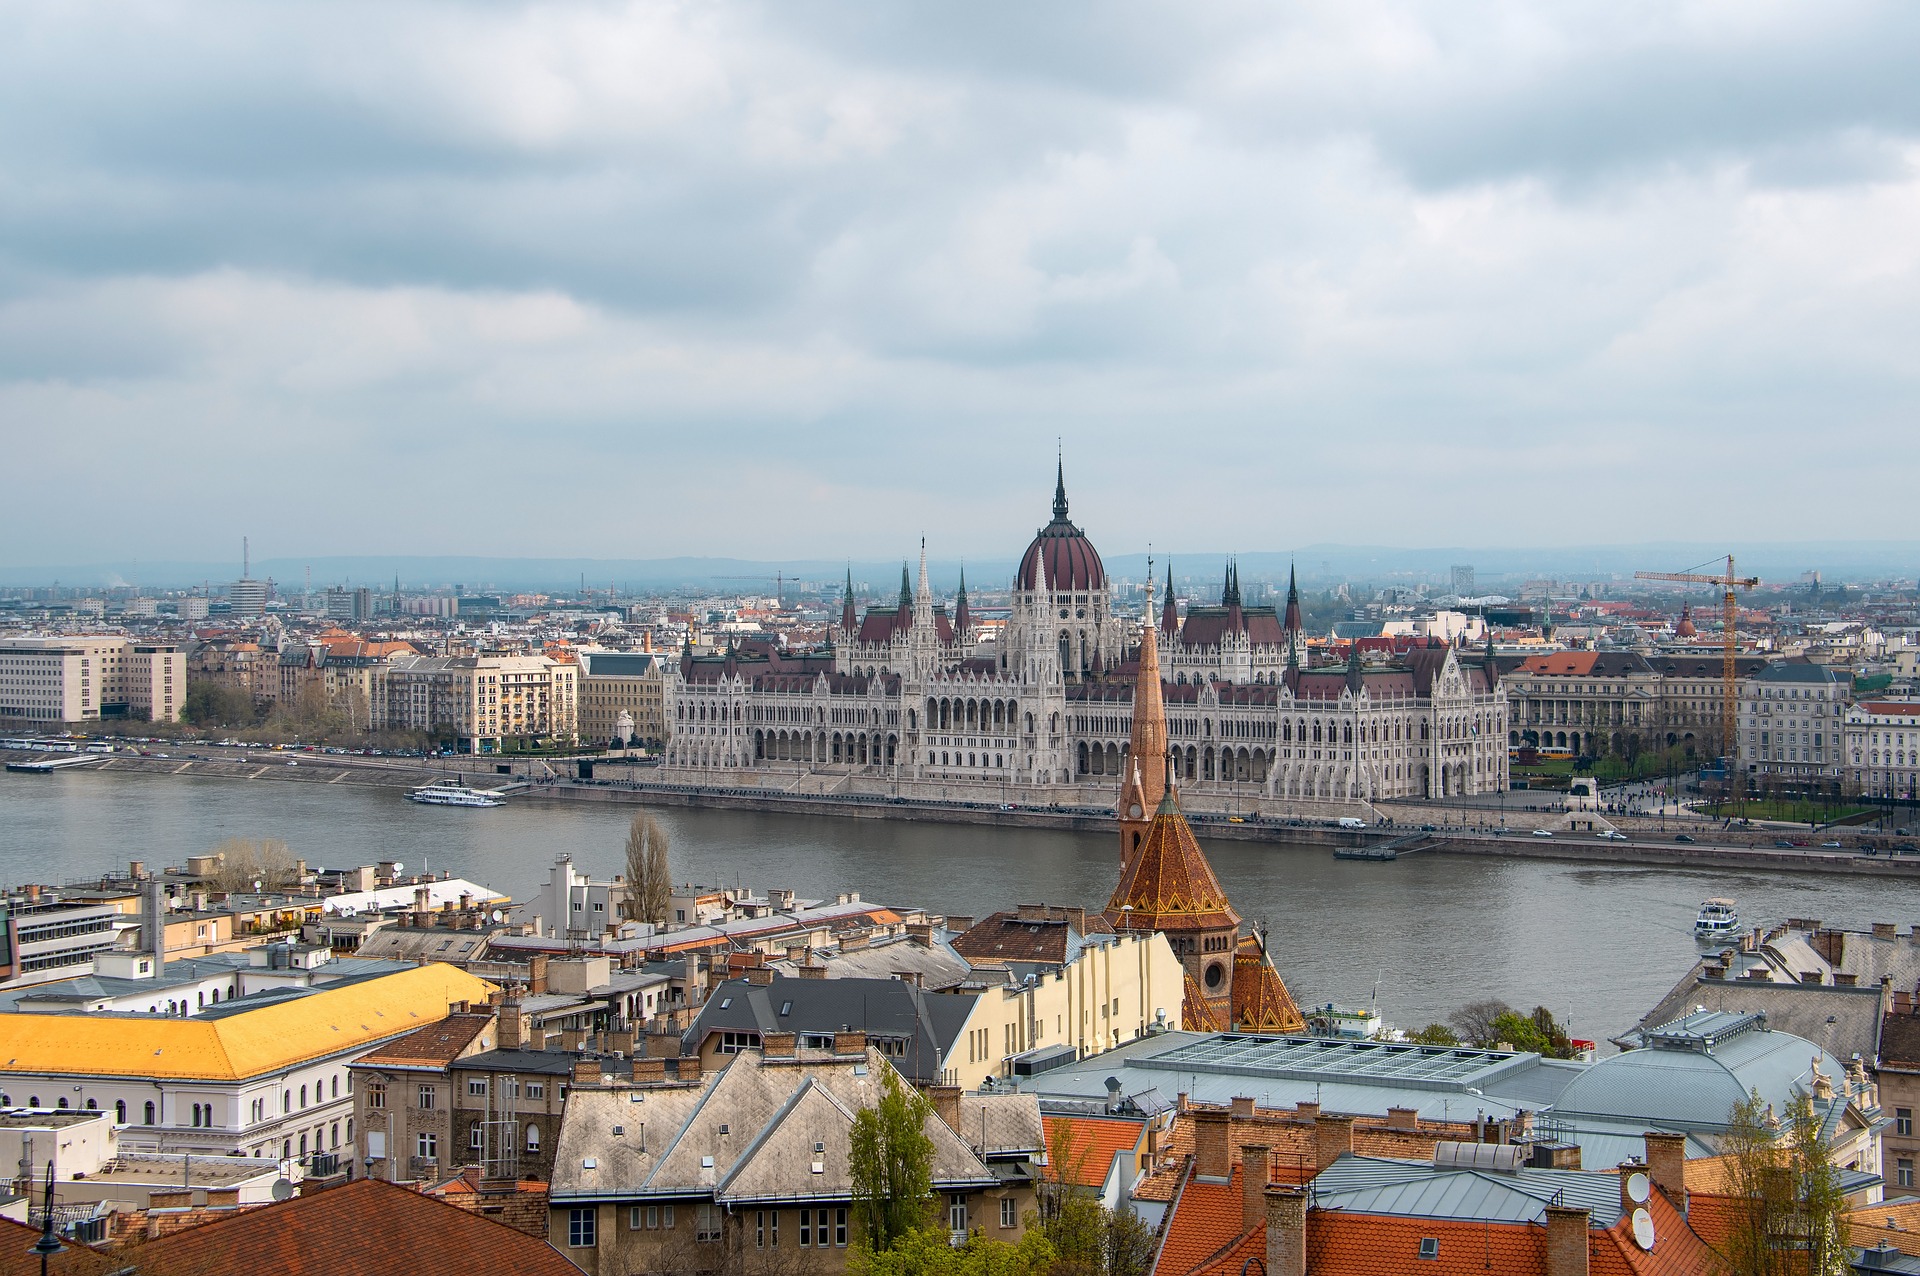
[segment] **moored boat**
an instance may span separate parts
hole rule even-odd
[[[504,805],[504,799],[495,792],[474,789],[456,781],[439,780],[406,793],[408,800],[423,804],[465,807],[495,807]]]

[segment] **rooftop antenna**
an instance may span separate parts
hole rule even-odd
[[[250,579],[250,546],[248,537],[243,536],[243,568],[242,579]]]

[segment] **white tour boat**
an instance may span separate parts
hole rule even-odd
[[[1698,913],[1694,929],[1697,940],[1712,942],[1732,937],[1740,932],[1740,922],[1732,900],[1723,898],[1712,898],[1703,902]]]
[[[411,791],[405,795],[409,800],[423,804],[465,807],[496,807],[504,805],[504,799],[495,792],[477,790],[452,780],[440,780]]]

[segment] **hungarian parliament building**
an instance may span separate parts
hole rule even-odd
[[[1236,572],[1229,568],[1221,602],[1178,612],[1169,580],[1158,615],[1117,615],[1100,554],[1069,518],[1063,473],[1057,478],[1052,515],[1021,557],[1011,593],[1010,616],[996,635],[975,627],[963,580],[951,614],[933,600],[922,546],[917,586],[905,574],[897,603],[856,613],[850,582],[837,627],[826,648],[796,652],[754,642],[714,655],[683,654],[668,679],[666,778],[703,784],[968,800],[1107,805],[1130,764],[1131,710],[1144,624],[1157,624],[1169,753],[1189,800],[1219,797],[1268,814],[1309,805],[1494,792],[1507,787],[1509,708],[1491,660],[1443,643],[1404,652],[1389,664],[1361,660],[1357,642],[1344,662],[1314,665],[1306,656],[1297,593],[1290,581],[1285,609],[1242,605]]]

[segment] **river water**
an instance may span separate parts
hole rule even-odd
[[[1276,964],[1300,1003],[1364,1003],[1375,994],[1387,1019],[1410,1029],[1440,1019],[1465,1002],[1494,996],[1526,1009],[1544,1003],[1579,1035],[1602,1040],[1631,1026],[1685,973],[1696,952],[1690,925],[1702,897],[1732,895],[1749,926],[1802,916],[1862,929],[1873,921],[1920,922],[1920,884],[1860,877],[1661,868],[1428,855],[1386,864],[1338,861],[1325,849],[1224,841],[1205,848],[1242,916],[1266,927]],[[281,838],[311,864],[338,866],[397,859],[409,870],[449,871],[524,900],[534,895],[556,856],[569,852],[582,870],[603,877],[621,870],[622,842],[635,806],[522,802],[483,811],[424,807],[404,801],[399,790],[269,781],[244,781],[71,771],[42,776],[0,774],[0,884],[57,883],[97,874],[131,859],[173,865],[232,836]],[[978,916],[1025,901],[1103,907],[1117,876],[1117,839],[1097,835],[779,814],[661,809],[678,880],[796,889],[805,898],[856,890],[863,899]]]

